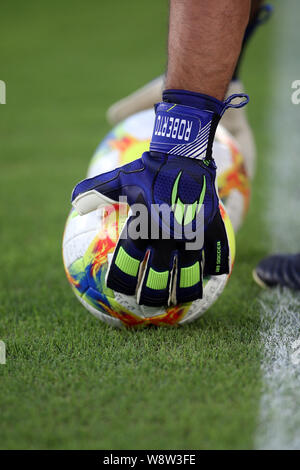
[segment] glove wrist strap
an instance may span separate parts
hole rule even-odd
[[[164,101],[155,105],[156,116],[152,138],[150,145],[150,152],[156,152],[182,156],[204,160],[211,157],[212,151],[212,145],[217,125],[224,112],[229,108],[238,108],[243,106],[248,103],[249,99],[248,95],[242,94],[233,95],[223,102],[207,95],[181,90],[166,90],[163,94]],[[234,98],[245,98],[243,102],[236,104],[231,103]],[[174,102],[166,102],[171,99]]]

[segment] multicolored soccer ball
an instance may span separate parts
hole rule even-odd
[[[204,279],[203,298],[196,301],[169,307],[156,308],[138,305],[134,296],[129,296],[115,292],[105,286],[105,278],[109,260],[114,250],[119,234],[126,219],[126,215],[120,213],[118,205],[114,205],[80,217],[75,210],[71,211],[67,220],[63,240],[63,256],[66,274],[76,296],[88,311],[105,322],[117,327],[135,327],[151,325],[172,325],[183,324],[193,321],[207,311],[207,310],[221,294],[231,274],[218,276],[210,276]],[[214,145],[214,155],[218,168],[217,174],[219,194],[222,201],[220,208],[229,238],[231,257],[231,271],[233,266],[235,254],[235,238],[234,233],[241,225],[248,208],[250,193],[249,180],[246,173],[242,156],[234,139],[225,129],[219,125]],[[89,167],[88,177],[114,169],[140,157],[143,152],[148,150],[154,122],[154,111],[148,110],[131,116],[115,127],[99,145]]]

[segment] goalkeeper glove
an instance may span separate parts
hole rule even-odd
[[[215,184],[216,168],[212,155],[212,146],[216,128],[221,116],[228,107],[243,107],[249,100],[246,94],[233,95],[223,102],[206,95],[180,90],[168,90],[163,93],[163,102],[156,105],[156,118],[149,152],[145,152],[141,158],[114,170],[83,181],[76,186],[72,195],[72,203],[79,214],[84,214],[107,204],[118,202],[120,197],[126,197],[129,206],[139,203],[146,208],[147,218],[143,223],[149,227],[146,237],[137,237],[133,230],[137,224],[137,218],[130,212],[117,244],[107,273],[106,282],[108,287],[119,292],[130,295],[136,294],[138,303],[153,306],[193,301],[202,297],[202,275],[221,275],[229,272],[229,248],[226,231],[219,209],[219,200]],[[232,100],[237,97],[246,99],[238,104],[232,104]],[[204,240],[197,245],[203,231]],[[159,235],[153,238],[153,232]]]

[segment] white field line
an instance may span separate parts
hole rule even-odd
[[[277,37],[274,37],[274,71],[272,87],[274,91],[274,99],[270,111],[268,129],[273,141],[269,163],[270,178],[268,183],[268,210],[266,214],[266,224],[269,230],[270,250],[274,252],[295,252],[300,251],[300,139],[300,105],[293,105],[291,101],[291,84],[293,80],[300,79],[300,69],[298,64],[299,24],[297,25],[300,12],[299,2],[294,0],[287,2],[277,2],[273,21],[277,22]],[[261,338],[263,345],[263,354],[262,369],[263,389],[261,398],[259,423],[254,446],[259,449],[300,449],[300,359],[298,363],[294,341],[300,338],[300,295],[286,290],[264,291],[259,300],[261,312]]]
[[[258,431],[256,437],[256,449],[300,449],[300,362],[299,357],[293,347],[293,342],[299,337],[300,317],[300,296],[295,296],[287,290],[283,292],[277,290],[273,292],[265,292],[261,298],[261,337],[264,349],[264,356],[262,364],[263,384],[263,391],[260,404],[260,419]]]

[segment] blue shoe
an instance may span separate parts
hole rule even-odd
[[[282,255],[274,255],[264,258],[257,266],[253,272],[253,278],[261,287],[277,287],[275,286],[287,287],[296,290],[300,290],[300,254],[288,255],[280,254]]]

